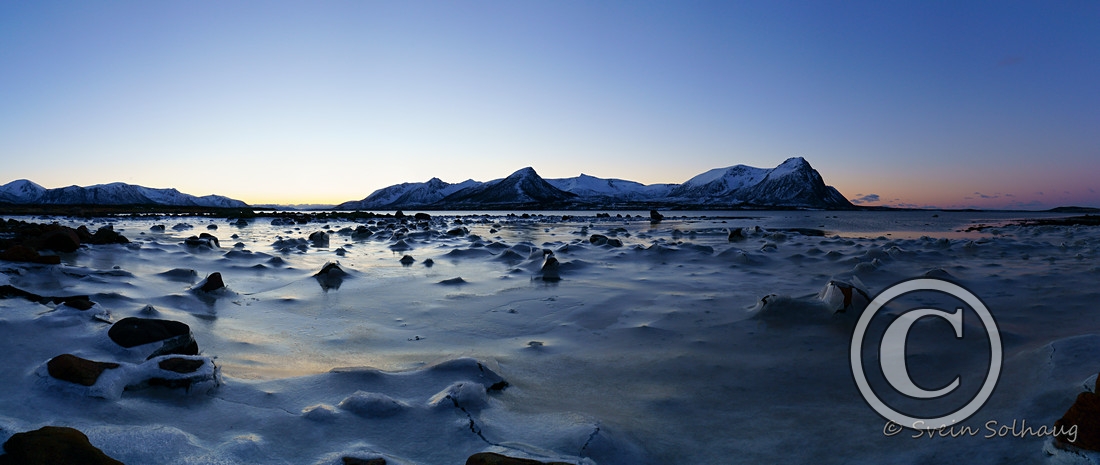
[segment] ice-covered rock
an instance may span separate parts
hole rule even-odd
[[[364,417],[381,418],[395,415],[408,408],[408,404],[381,393],[373,392],[358,391],[343,399],[337,406],[338,408]]]
[[[483,384],[464,381],[459,381],[450,385],[430,398],[427,405],[432,408],[458,408],[468,412],[480,410],[488,406],[488,400],[487,389]]]
[[[108,399],[119,399],[125,390],[143,389],[153,387],[162,387],[176,389],[183,388],[187,393],[196,394],[206,393],[221,385],[220,372],[210,357],[177,355],[167,355],[153,358],[139,364],[118,362],[115,367],[102,370],[90,385],[52,376],[52,371],[46,363],[36,371],[49,387],[90,397],[96,397]]]
[[[817,298],[830,310],[836,313],[844,313],[850,310],[859,314],[870,302],[871,298],[860,280],[854,276],[848,281],[837,279],[830,280],[817,294]]]

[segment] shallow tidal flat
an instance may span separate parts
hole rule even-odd
[[[1053,446],[1049,435],[986,435],[985,423],[1054,425],[1100,368],[1098,229],[1073,226],[1001,226],[961,234],[977,213],[790,212],[684,218],[669,213],[655,224],[648,217],[462,216],[297,223],[260,218],[240,222],[183,217],[109,220],[129,244],[84,245],[49,265],[0,261],[0,283],[40,296],[86,295],[94,305],[87,310],[15,296],[0,300],[0,440],[49,425],[75,427],[106,455],[127,464],[242,463],[335,464],[382,458],[388,463],[460,464],[481,451],[549,462],[614,464],[715,463],[927,463],[933,457],[957,458],[970,463],[1032,463],[1045,460],[1072,463],[1083,455]],[[884,435],[884,421],[863,401],[851,375],[848,349],[859,307],[836,297],[829,286],[854,286],[871,296],[898,281],[921,276],[948,278],[977,294],[995,316],[1004,346],[1004,365],[995,394],[970,422],[981,434],[912,439],[912,432]],[[159,343],[123,347],[107,333],[128,317],[181,322],[189,328],[198,353],[174,357],[202,363],[185,382],[165,383]],[[51,376],[48,362],[63,354],[117,365],[88,386]],[[909,352],[930,384],[943,384],[936,369],[959,357],[959,346],[917,338]],[[98,229],[106,220],[87,222],[66,218],[17,218]],[[216,272],[225,286],[208,285]]]

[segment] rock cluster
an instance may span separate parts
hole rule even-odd
[[[45,264],[60,264],[60,257],[55,255],[41,255],[39,251],[48,250],[60,253],[70,253],[75,251],[83,244],[99,245],[110,244],[124,244],[130,241],[115,231],[111,225],[103,226],[93,233],[85,226],[74,229],[54,223],[50,224],[29,223],[10,219],[5,222],[0,222],[0,232],[4,237],[0,239],[0,260]]]

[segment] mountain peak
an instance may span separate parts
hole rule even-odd
[[[508,178],[519,177],[537,177],[539,176],[535,170],[531,167],[526,167],[518,170],[508,176]]]

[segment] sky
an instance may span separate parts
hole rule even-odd
[[[294,1],[67,1],[27,2],[0,0],[0,184],[25,178],[47,187],[124,182],[152,187],[172,187],[194,195],[221,194],[250,203],[334,203],[361,199],[383,186],[439,178],[449,182],[498,179],[529,165],[546,179],[588,175],[650,183],[679,183],[710,169],[740,164],[772,168],[791,156],[804,156],[828,183],[859,205],[1041,209],[1064,205],[1100,206],[1100,2],[814,1]]]

